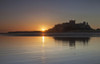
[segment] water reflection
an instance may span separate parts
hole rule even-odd
[[[56,43],[64,45],[68,45],[68,43],[70,47],[75,47],[76,45],[76,43],[82,43],[84,45],[88,45],[88,43],[90,39],[90,37],[80,37],[82,38],[76,37],[78,38],[74,37],[52,37],[55,39]]]
[[[45,36],[35,37],[27,37],[23,36],[25,37],[8,36],[10,37],[6,36],[1,36],[0,39],[0,59],[1,63],[0,64],[15,64],[13,63],[18,64],[35,64],[33,63],[38,64],[74,64],[72,63],[79,64],[100,64],[100,61],[98,61],[100,58],[100,38],[94,37],[96,38],[91,38],[91,41],[89,37],[80,38],[76,38],[60,37],[49,37]],[[86,46],[87,45],[89,46]]]
[[[46,37],[42,36],[42,46],[43,48],[45,46],[45,42],[44,44],[45,40],[45,38]]]
[[[45,51],[45,36],[42,36],[42,50],[41,48],[42,57],[41,55],[42,64],[46,64],[46,60]]]

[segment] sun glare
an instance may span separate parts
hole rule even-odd
[[[46,29],[42,28],[42,32],[46,31],[44,30]]]
[[[45,43],[45,38],[46,37],[42,36],[42,46],[44,47],[45,46],[44,41]]]

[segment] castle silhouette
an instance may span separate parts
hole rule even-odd
[[[73,31],[71,32],[76,31],[89,31],[93,30],[88,23],[89,22],[85,22],[85,21],[82,23],[76,23],[76,21],[74,20],[70,20],[68,24],[68,22],[60,24],[55,25],[53,28],[47,30],[47,32],[69,32]]]

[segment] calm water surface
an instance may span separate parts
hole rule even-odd
[[[93,37],[89,38],[91,37],[85,38],[75,38],[59,37],[48,37],[44,36],[34,37],[30,36],[32,37],[27,37],[23,36],[25,37],[20,36],[22,37],[16,36],[0,36],[0,64],[100,64],[100,37]]]

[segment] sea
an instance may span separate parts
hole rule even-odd
[[[1,35],[0,38],[0,64],[100,64],[100,37],[67,37],[63,36],[59,37],[53,36],[7,36]]]

